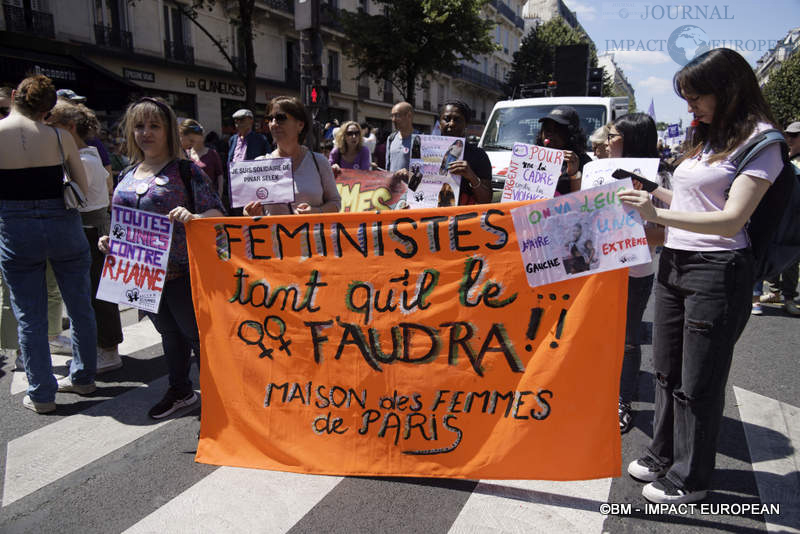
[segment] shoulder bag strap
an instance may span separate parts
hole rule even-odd
[[[61,157],[62,162],[61,163],[63,171],[64,177],[63,179],[65,183],[71,181],[68,167],[67,167],[64,153],[59,131],[56,127],[51,126],[55,133],[57,138],[59,150]]]

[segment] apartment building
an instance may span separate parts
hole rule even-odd
[[[109,122],[120,116],[128,102],[145,94],[164,97],[181,117],[197,118],[209,130],[230,130],[230,114],[244,103],[245,87],[207,33],[213,36],[236,63],[242,61],[241,49],[231,17],[235,15],[235,1],[218,0],[212,9],[202,9],[195,23],[181,13],[179,0],[4,0],[0,27],[0,83],[14,85],[29,72],[41,72],[53,78],[56,84],[88,97],[90,106]],[[417,111],[415,122],[420,131],[428,131],[433,125],[439,101],[454,97],[464,100],[475,110],[470,130],[478,133],[487,114],[502,95],[502,83],[511,68],[512,55],[519,47],[524,26],[521,0],[491,0],[484,9],[484,15],[495,22],[494,39],[500,50],[473,63],[463,63],[456,73],[432,76],[416,95]],[[342,52],[346,39],[334,16],[338,9],[376,13],[380,7],[369,0],[322,0],[323,77],[329,89],[330,116],[343,120],[367,121],[388,128],[389,109],[401,97],[390,85],[359,77]],[[294,0],[257,0],[254,21],[255,33],[254,46],[257,69],[257,115],[263,115],[266,103],[274,96],[286,94],[300,97],[300,34],[294,30]]]

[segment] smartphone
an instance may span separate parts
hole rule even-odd
[[[629,171],[622,169],[617,169],[611,174],[615,179],[619,179],[630,178],[635,181],[641,184],[642,188],[649,193],[652,193],[658,186],[658,184],[641,176]]]

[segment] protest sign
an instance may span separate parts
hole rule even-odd
[[[553,198],[564,161],[564,151],[555,149],[520,143],[515,143],[512,150],[512,154],[500,202],[543,199]]]
[[[585,190],[597,187],[601,185],[617,183],[619,181],[611,175],[617,169],[623,169],[634,173],[654,182],[659,183],[658,174],[659,158],[606,158],[592,161],[584,165],[582,173],[581,190]]]
[[[623,179],[593,189],[560,196],[552,200],[526,205],[512,210],[513,222],[529,286],[535,287],[590,274],[629,267],[650,262],[651,258],[641,218],[635,209],[623,206],[616,194],[626,188],[633,188],[630,179]]]
[[[667,127],[666,137],[670,138],[675,137],[679,137],[680,133],[680,128],[678,124],[672,124]]]
[[[248,161],[239,161],[230,163],[230,174],[232,203],[232,207],[242,207],[252,201],[256,201],[267,204],[289,203],[295,201],[295,191],[290,158],[276,158]]]
[[[392,181],[393,173],[386,171],[367,171],[343,168],[336,178],[337,188],[341,198],[341,212],[376,211],[392,209],[399,200],[404,197],[407,187],[405,183],[400,180]]]
[[[463,159],[465,138],[427,135],[415,135],[412,141],[412,147],[409,171],[408,191],[406,195],[406,200],[409,206],[413,208],[448,207],[456,205],[459,197],[461,177],[449,174],[448,167],[451,163]]]
[[[109,253],[105,259],[96,299],[123,304],[151,312],[157,312],[165,280],[172,235],[172,225],[167,216],[116,205],[112,205]]]
[[[619,270],[534,289],[527,286],[510,212],[521,203],[431,209],[252,218],[198,219],[187,226],[192,286],[201,340],[202,429],[196,459],[204,463],[320,474],[566,480],[619,476],[621,463],[617,405],[625,322],[627,271]]]

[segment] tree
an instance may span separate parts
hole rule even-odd
[[[462,61],[473,61],[479,56],[497,50],[489,34],[496,23],[485,19],[481,11],[489,0],[375,0],[381,6],[380,15],[369,15],[360,10],[356,12],[340,11],[338,17],[347,40],[344,46],[344,53],[358,70],[358,76],[368,76],[379,82],[387,79],[413,107],[416,89],[425,77],[436,72],[454,72]]]
[[[255,109],[256,93],[256,67],[253,43],[253,20],[255,0],[237,0],[233,2],[223,0],[220,2],[226,10],[230,4],[235,4],[235,9],[229,15],[230,21],[236,29],[238,40],[244,55],[240,63],[234,60],[228,53],[225,47],[226,38],[222,37],[214,37],[198,20],[199,15],[202,10],[213,11],[217,3],[217,0],[192,0],[190,5],[177,2],[173,4],[203,33],[208,37],[224,58],[230,65],[233,73],[237,75],[245,85],[246,97],[245,106],[250,109]],[[132,6],[139,0],[127,0]]]
[[[800,53],[796,52],[781,65],[777,72],[772,73],[763,90],[764,95],[776,119],[780,125],[785,127],[789,122],[800,120],[800,82]]]
[[[597,55],[595,45],[585,32],[571,27],[561,17],[555,17],[546,22],[533,27],[523,39],[519,49],[513,56],[512,68],[508,78],[508,95],[512,95],[516,87],[524,83],[546,82],[552,80],[554,75],[556,47],[577,44],[589,44],[589,67],[597,67]],[[603,94],[607,96],[609,91],[613,90],[613,81],[610,77],[610,73],[604,73]]]

